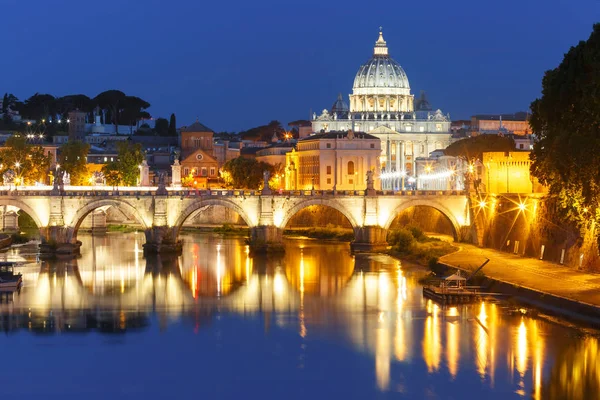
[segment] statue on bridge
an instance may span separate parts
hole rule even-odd
[[[165,173],[161,171],[158,175],[158,186],[156,192],[157,195],[167,195],[168,193],[166,188],[165,179]]]
[[[15,183],[16,174],[12,169],[8,169],[3,175],[3,185],[5,186],[9,186]]]
[[[65,185],[69,185],[71,184],[70,179],[70,174],[68,172],[64,171],[63,170],[62,177],[62,184]]]
[[[262,194],[271,194],[271,191],[269,185],[270,176],[270,172],[268,170],[264,170],[266,171],[263,171],[263,183]]]
[[[374,174],[372,170],[368,170],[366,174],[366,179],[367,187],[366,189],[367,195],[375,195],[376,192],[374,186],[374,178],[373,176]]]

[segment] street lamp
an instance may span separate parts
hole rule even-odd
[[[354,191],[356,191],[356,186],[357,174],[359,173],[355,172],[354,175]]]

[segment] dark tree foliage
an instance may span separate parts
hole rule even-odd
[[[279,138],[277,139],[282,139],[285,131],[282,126],[280,122],[273,120],[269,124],[253,128],[246,131],[240,132],[241,139],[245,140],[249,140],[271,142],[272,138],[274,134]]]
[[[223,169],[226,177],[225,180],[228,185],[237,189],[248,189],[255,190],[260,188],[264,181],[263,174],[266,170],[272,175],[274,171],[274,167],[269,164],[251,159],[240,157],[228,161],[224,164]]]
[[[170,117],[168,129],[168,135],[171,136],[177,136],[176,119],[175,114],[172,113]]]
[[[600,195],[600,24],[595,24],[588,40],[582,41],[566,53],[560,65],[556,68],[546,72],[542,81],[542,96],[531,103],[531,117],[530,122],[536,141],[532,154],[532,173],[544,184],[549,186],[551,195],[558,199],[565,216],[571,221],[577,222],[580,227],[592,227],[600,221],[600,210],[598,205]]]
[[[463,139],[453,143],[445,149],[445,153],[446,155],[464,158],[469,161],[478,160],[482,160],[482,152],[511,152],[515,151],[515,143],[512,138],[495,135],[480,135],[474,137]]]
[[[47,120],[55,115],[56,115],[56,100],[54,96],[47,94],[42,94],[36,93],[25,101],[24,103],[20,104],[18,110],[23,118],[28,119],[37,120],[35,121]]]
[[[155,123],[155,127],[154,129],[156,133],[160,136],[167,136],[169,131],[169,122],[164,118],[158,118]]]

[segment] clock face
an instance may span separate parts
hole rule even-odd
[[[202,160],[203,158],[202,154],[197,154],[196,158],[198,159],[196,160]]]

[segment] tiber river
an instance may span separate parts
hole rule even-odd
[[[362,399],[396,398],[419,399],[597,399],[600,395],[600,349],[597,339],[540,319],[508,314],[506,305],[489,302],[457,307],[441,307],[423,298],[417,279],[425,272],[382,255],[351,256],[348,245],[310,240],[287,240],[285,257],[251,257],[242,239],[205,234],[184,234],[185,247],[181,258],[144,259],[142,253],[143,233],[116,233],[102,236],[79,235],[83,243],[81,259],[73,261],[36,262],[36,246],[26,246],[3,253],[5,258],[28,261],[22,268],[24,286],[20,293],[2,297],[0,324],[5,333],[0,340],[3,361],[1,394],[6,398],[147,399],[153,398],[252,399]]]

